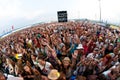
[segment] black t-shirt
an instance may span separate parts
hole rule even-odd
[[[120,57],[118,60],[120,64]]]
[[[113,53],[113,49],[111,50],[106,49],[105,51],[105,55],[110,54],[108,53]]]
[[[83,75],[85,76],[92,75],[94,70],[93,69],[93,68],[90,69],[88,68],[87,67]]]

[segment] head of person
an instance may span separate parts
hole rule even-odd
[[[120,48],[120,42],[117,42],[117,47]]]
[[[116,68],[113,69],[112,68],[110,73],[113,75],[115,75],[116,78],[119,73],[119,70]]]
[[[84,46],[87,45],[87,40],[85,38],[82,42],[83,47]]]
[[[58,38],[58,43],[62,43],[62,42],[61,38]]]
[[[94,54],[98,54],[99,53],[99,49],[98,48],[94,48],[93,52]]]
[[[79,75],[79,77],[78,75],[76,80],[86,80],[86,77],[82,76]]]
[[[64,69],[65,68],[66,68],[70,65],[71,61],[69,57],[65,57],[62,62],[63,62]]]
[[[25,72],[31,72],[31,68],[27,65],[26,64],[23,68]]]
[[[73,55],[76,56],[78,55],[78,50],[74,50],[74,51]]]
[[[0,80],[6,80],[6,79],[2,72],[0,72]]]
[[[32,60],[36,60],[36,58],[37,56],[33,54],[32,53],[31,58]]]
[[[115,54],[114,53],[110,53],[108,54],[103,58],[103,62],[106,64],[110,63],[112,59],[113,57],[114,59]]]
[[[84,48],[82,44],[79,44],[77,48],[76,48],[79,52],[84,53]]]
[[[45,61],[42,59],[38,59],[38,63],[42,65],[45,65]]]
[[[107,59],[111,59],[115,57],[115,54],[114,53],[110,53],[105,56]]]
[[[108,50],[113,50],[114,48],[114,44],[110,43],[108,47]]]
[[[61,49],[63,50],[61,51],[66,51],[66,46],[64,44]]]

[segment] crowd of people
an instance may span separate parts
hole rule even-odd
[[[109,27],[103,27],[95,23],[88,21],[78,21],[74,22],[70,21],[71,22],[59,23],[56,22],[43,24],[36,25],[32,27],[18,31],[4,38],[0,39],[0,80],[5,80],[10,78],[9,76],[15,77],[16,79],[27,80],[120,80],[120,32]]]

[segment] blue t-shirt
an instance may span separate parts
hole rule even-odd
[[[79,44],[74,44],[74,46],[70,51],[71,54],[74,53],[74,52],[76,49],[78,45]],[[70,48],[72,45],[72,43],[70,43]]]

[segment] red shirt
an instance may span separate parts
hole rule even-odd
[[[84,55],[86,55],[88,51],[88,46],[87,45],[83,45],[84,51]]]
[[[91,42],[88,47],[88,52],[86,53],[90,53],[93,52],[93,51],[96,46],[97,45],[93,43],[95,42]]]

